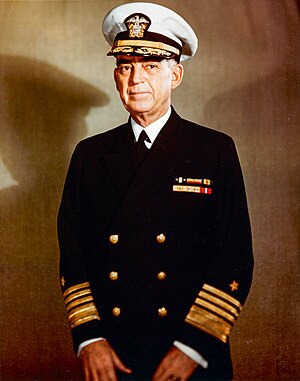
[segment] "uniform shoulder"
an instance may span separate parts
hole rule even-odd
[[[215,145],[230,145],[234,144],[232,137],[223,132],[204,126],[188,120],[183,119],[184,128],[183,129],[183,133],[186,138],[190,138],[196,145],[199,141],[205,141],[208,143],[212,143]]]
[[[121,125],[104,132],[88,137],[82,140],[78,143],[77,147],[84,151],[89,151],[95,149],[97,149],[99,152],[103,150],[105,151],[109,149],[115,142],[119,137],[122,132],[124,132],[128,125],[127,123]]]

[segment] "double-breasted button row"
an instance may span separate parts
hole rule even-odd
[[[114,245],[118,243],[119,241],[119,235],[117,234],[113,234],[109,236],[109,242]],[[166,308],[164,307],[160,307],[157,311],[158,316],[162,318],[166,316],[167,316],[168,312]],[[162,244],[166,241],[166,237],[163,233],[156,235],[156,239],[157,243]],[[119,275],[117,271],[111,271],[109,274],[109,280],[114,281],[118,280],[119,276]],[[120,307],[117,306],[112,309],[112,312],[113,316],[118,317],[120,316],[122,311]],[[164,280],[167,276],[166,272],[162,271],[161,271],[159,272],[158,272],[156,278],[160,281]]]
[[[119,235],[117,234],[113,234],[109,236],[109,240],[111,244],[117,244],[119,241]],[[159,244],[163,244],[166,240],[166,236],[162,233],[156,236],[156,240]]]
[[[109,274],[109,276],[110,280],[115,281],[119,278],[119,276],[118,272],[114,271],[111,271]],[[164,271],[160,271],[157,275],[157,279],[161,281],[165,279],[166,279],[167,275]]]
[[[166,308],[164,307],[160,307],[162,308],[158,308],[157,312],[159,317],[161,317],[162,318],[167,316],[168,312]],[[116,306],[112,310],[112,314],[116,317],[120,316],[122,311],[121,312],[121,308]]]

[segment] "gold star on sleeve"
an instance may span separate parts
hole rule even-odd
[[[229,287],[230,287],[232,292],[236,290],[238,290],[239,283],[237,283],[234,279],[230,285],[229,283]]]

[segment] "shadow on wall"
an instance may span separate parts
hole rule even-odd
[[[298,339],[299,334],[296,322],[300,316],[297,310],[299,295],[297,282],[299,271],[299,262],[297,253],[299,229],[298,225],[299,179],[299,118],[300,80],[299,73],[291,68],[283,67],[261,80],[240,88],[236,88],[212,98],[205,110],[204,119],[209,120],[211,125],[233,136],[237,144],[245,177],[253,231],[255,263],[254,279],[249,300],[246,304],[245,309],[232,337],[233,357],[237,380],[296,380],[299,373]]]
[[[76,143],[86,135],[85,117],[88,113],[90,108],[105,105],[109,100],[108,96],[97,88],[47,63],[17,56],[0,56],[0,157],[0,212],[0,319],[1,323],[0,380],[75,380],[78,375],[77,363],[72,355],[71,339],[67,325],[58,281],[58,253],[56,239],[56,216],[70,155]]]

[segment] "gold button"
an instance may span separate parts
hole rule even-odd
[[[157,279],[160,280],[164,280],[166,277],[167,276],[165,272],[162,271],[157,274]]]
[[[118,307],[114,307],[112,311],[112,314],[117,317],[118,316],[121,314],[121,309]]]
[[[114,281],[118,279],[118,272],[112,271],[111,273],[110,271],[109,278]]]
[[[119,236],[115,234],[114,235],[110,235],[109,240],[112,244],[116,244],[119,240]]]
[[[165,317],[167,314],[167,309],[164,307],[160,308],[158,310],[158,315],[161,317]]]
[[[156,238],[158,243],[160,243],[160,244],[165,242],[166,238],[167,237],[163,234],[158,234]]]

